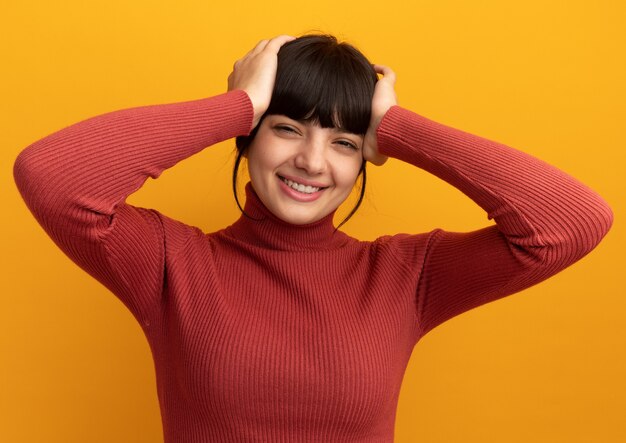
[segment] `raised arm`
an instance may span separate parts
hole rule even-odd
[[[134,207],[125,203],[126,198],[141,187],[148,177],[157,178],[165,170],[211,145],[241,135],[248,135],[265,111],[271,98],[277,67],[277,55],[281,46],[294,37],[283,35],[259,43],[241,59],[237,61],[228,81],[229,92],[215,97],[176,103],[138,107],[116,111],[91,118],[63,129],[32,144],[19,154],[14,165],[14,175],[18,188],[31,212],[54,241],[74,262],[104,284],[119,297],[141,323],[146,324],[157,308],[163,285],[167,254],[173,254],[193,228],[166,218],[157,211]],[[171,228],[170,235],[166,240],[165,222]]]
[[[482,207],[496,224],[473,232],[459,233],[436,230],[430,236],[417,287],[417,307],[422,335],[449,318],[480,305],[522,290],[548,278],[585,256],[600,242],[612,225],[614,215],[607,203],[595,192],[571,176],[541,160],[511,147],[438,123],[396,105],[389,107],[376,127],[378,155],[394,157],[426,170],[456,187]],[[404,246],[410,248],[410,238]]]
[[[253,115],[251,103],[245,91],[237,90],[211,98],[168,104],[145,106],[115,111],[88,119],[65,128],[31,144],[18,155],[14,165],[14,179],[26,204],[43,228],[68,257],[114,292],[140,321],[146,321],[161,292],[165,254],[162,218],[158,212],[134,207],[125,203],[126,198],[141,187],[148,177],[157,178],[163,171],[212,144],[249,132]]]

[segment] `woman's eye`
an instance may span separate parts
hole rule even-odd
[[[275,129],[282,132],[293,133],[297,133],[297,132],[293,127],[282,125],[277,125],[276,127],[275,125]]]
[[[355,150],[359,149],[358,148],[354,143],[344,140],[340,140],[336,142],[343,147],[349,148]]]

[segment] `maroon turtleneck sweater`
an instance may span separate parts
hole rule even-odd
[[[210,234],[167,217],[157,211],[131,206],[124,201],[150,177],[157,178],[165,169],[215,143],[250,131],[253,111],[246,93],[237,90],[213,98],[120,110],[76,123],[32,144],[19,154],[14,166],[15,179],[24,200],[45,231],[73,261],[109,288],[129,309],[142,326],[154,357],[165,442],[392,442],[396,408],[403,375],[415,343],[432,328],[458,314],[540,282],[583,257],[596,246],[612,225],[613,214],[605,201],[589,188],[556,168],[513,148],[440,124],[396,106],[384,118],[377,132],[380,152],[426,170],[453,185],[481,206],[496,223],[474,232],[458,233],[436,229],[428,233],[399,234],[364,243],[334,229],[331,215],[308,226],[292,226],[271,215],[248,184],[245,210],[257,220],[243,217],[226,229]]]

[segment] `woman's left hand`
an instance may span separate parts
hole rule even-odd
[[[384,164],[388,157],[380,154],[378,150],[376,132],[385,114],[392,106],[397,105],[397,99],[394,87],[396,79],[395,73],[388,67],[381,65],[373,65],[375,71],[383,76],[377,82],[372,100],[371,119],[367,132],[364,138],[363,155],[364,159],[378,166]]]

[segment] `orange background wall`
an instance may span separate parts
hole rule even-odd
[[[150,1],[40,1],[4,2],[0,20],[1,76],[0,80],[2,235],[0,313],[0,442],[161,442],[162,435],[150,349],[133,317],[114,296],[65,257],[44,234],[19,197],[12,178],[12,163],[20,150],[41,137],[87,117],[121,108],[194,99],[223,93],[232,64],[261,38],[317,30],[334,33],[361,48],[373,61],[390,65],[397,73],[400,104],[436,121],[516,147],[558,166],[597,190],[614,207],[616,224],[603,243],[585,259],[538,286],[462,315],[435,329],[417,345],[406,373],[397,414],[396,442],[626,442],[626,290],[623,278],[625,235],[624,151],[626,7],[619,1],[551,1],[502,2],[497,0],[384,2],[319,0],[312,2],[274,0],[270,2]],[[451,230],[474,230],[492,223],[480,208],[456,189],[421,170],[393,160],[381,168],[371,168],[366,204],[344,230],[364,240],[386,233],[426,231],[438,226]],[[131,196],[129,203],[153,208],[209,232],[225,226],[239,217],[228,186],[234,143],[229,140],[178,164]]]

